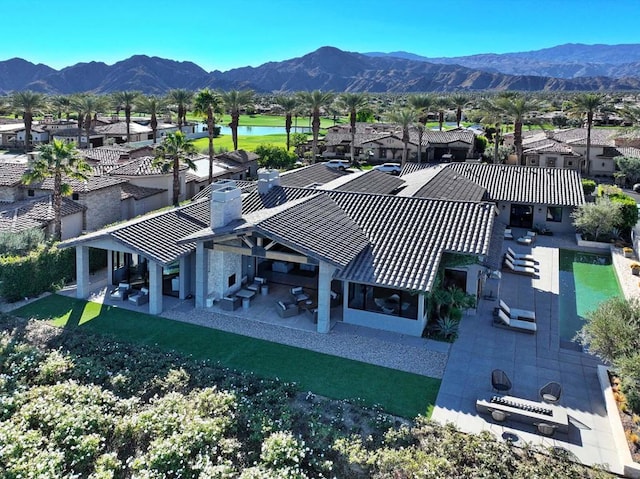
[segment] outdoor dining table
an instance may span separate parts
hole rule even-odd
[[[243,298],[251,299],[252,298],[256,295],[256,292],[245,289],[241,289],[234,294],[237,296]]]

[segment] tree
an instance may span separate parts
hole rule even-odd
[[[443,130],[443,126],[445,119],[445,111],[449,106],[449,100],[445,97],[439,97],[434,100],[433,104],[436,109],[438,113],[438,117],[439,129],[441,131]]]
[[[114,93],[112,97],[115,109],[124,109],[125,113],[126,130],[127,138],[127,143],[131,142],[130,141],[130,132],[131,114],[134,103],[142,93],[135,91],[122,91]]]
[[[234,147],[234,151],[238,149],[238,130],[240,114],[240,110],[252,103],[254,98],[254,93],[250,90],[245,90],[241,91],[235,90],[230,90],[230,91],[222,93],[222,98],[227,110],[231,117],[231,122],[229,123],[232,133],[232,139]]]
[[[574,220],[573,225],[579,230],[583,232],[593,239],[597,241],[600,236],[611,233],[616,226],[622,223],[621,206],[619,203],[614,203],[607,196],[597,198],[594,203],[586,203],[578,207],[571,215]]]
[[[282,109],[285,114],[285,128],[287,137],[286,144],[286,148],[288,152],[290,150],[291,142],[290,134],[291,130],[292,122],[292,115],[296,114],[298,110],[299,105],[298,100],[295,96],[277,96],[275,99],[275,103]]]
[[[72,107],[72,101],[69,96],[61,95],[56,95],[51,97],[49,103],[56,113],[57,119],[61,119],[63,114],[65,114],[66,121],[70,119],[70,114]]]
[[[181,163],[185,164],[192,169],[196,171],[197,167],[191,158],[196,154],[196,149],[192,141],[186,138],[185,134],[181,130],[166,136],[159,147],[156,150],[155,157],[152,163],[153,166],[160,167],[162,171],[166,173],[172,170],[173,176],[173,197],[172,202],[174,206],[179,206],[180,184],[179,172]]]
[[[318,152],[318,139],[320,127],[320,111],[327,108],[331,105],[335,98],[335,94],[331,92],[322,92],[319,90],[315,90],[311,92],[298,92],[298,98],[301,104],[310,112],[312,119],[312,149],[313,161],[315,162]]]
[[[297,154],[287,151],[286,149],[267,144],[268,145],[260,145],[255,149],[255,153],[260,156],[259,162],[259,166],[266,168],[289,169],[293,167],[298,159]]]
[[[408,158],[408,144],[410,140],[409,131],[412,126],[417,122],[417,115],[414,109],[405,107],[405,108],[395,110],[389,113],[388,120],[393,123],[398,124],[402,130],[402,135],[403,149],[401,166],[404,167]]]
[[[622,156],[613,158],[616,166],[625,177],[628,183],[632,184],[636,183],[640,181],[640,158],[628,157]]]
[[[587,135],[587,140],[585,158],[585,164],[583,169],[584,173],[588,176],[590,172],[591,131],[593,123],[594,114],[606,105],[605,97],[603,95],[592,93],[583,93],[575,96],[572,100],[569,106],[569,111],[575,115],[581,116],[586,115]]]
[[[302,145],[306,144],[308,140],[308,135],[303,133],[293,133],[291,136],[291,141],[295,149],[296,154],[299,158],[303,156]]]
[[[489,106],[490,113],[492,109],[494,114],[503,115],[510,119],[513,123],[514,127],[514,143],[518,164],[524,164],[522,140],[522,128],[524,120],[528,114],[538,109],[540,105],[536,100],[530,99],[519,94],[502,94],[493,100],[484,104]]]
[[[22,112],[25,126],[25,139],[24,150],[26,154],[29,150],[30,152],[31,140],[31,133],[34,113],[45,107],[46,103],[45,96],[39,93],[26,90],[15,92],[12,96],[12,104],[15,109]]]
[[[344,93],[338,97],[337,103],[339,108],[347,112],[348,112],[350,121],[350,131],[351,135],[350,150],[351,164],[353,167],[356,163],[355,154],[355,139],[357,114],[358,110],[367,106],[369,102],[368,96],[361,93]]]
[[[428,115],[430,110],[433,105],[433,99],[432,95],[422,94],[413,95],[408,98],[409,105],[416,110],[418,117],[417,123],[418,133],[418,145],[417,156],[418,163],[422,163],[422,146],[424,130],[428,120]]]
[[[207,121],[208,135],[209,177],[208,178],[210,184],[213,180],[213,172],[214,150],[213,138],[214,138],[216,120],[214,115],[222,114],[223,110],[222,106],[223,102],[222,97],[217,93],[211,91],[209,88],[198,91],[194,98],[194,112],[199,115],[204,115]]]
[[[34,182],[40,182],[49,177],[53,177],[54,182],[53,195],[54,227],[53,239],[58,242],[61,238],[61,216],[62,196],[68,196],[73,192],[68,183],[63,182],[65,177],[81,180],[85,180],[91,168],[85,160],[79,156],[77,149],[73,143],[67,143],[60,140],[53,140],[53,142],[39,147],[40,154],[29,170],[22,176],[22,182],[28,185]]]
[[[153,136],[153,143],[157,143],[157,125],[158,127],[157,115],[166,109],[166,102],[162,99],[153,95],[146,96],[142,95],[136,100],[137,108],[144,113],[150,114],[150,127],[152,128]]]
[[[90,147],[90,132],[93,118],[98,112],[106,107],[107,103],[105,97],[92,95],[83,95],[76,98],[74,105],[77,109],[79,113],[79,132],[78,147],[81,144],[80,137],[81,136],[80,117],[84,116],[83,124],[85,129],[86,139],[85,149]]]
[[[176,109],[178,130],[182,132],[182,128],[186,123],[186,115],[194,93],[184,89],[174,89],[169,91],[167,98],[168,103],[172,105]]]
[[[468,104],[470,100],[468,96],[463,94],[455,94],[450,97],[450,101],[452,105],[456,108],[456,123],[458,128],[460,128],[462,117],[462,108]]]

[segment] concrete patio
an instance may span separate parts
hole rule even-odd
[[[480,300],[477,317],[465,317],[461,323],[459,337],[452,347],[432,418],[442,423],[453,423],[462,430],[471,433],[487,430],[502,438],[514,440],[516,444],[528,443],[563,448],[571,452],[580,462],[590,465],[600,464],[615,474],[622,472],[606,412],[604,399],[596,372],[599,360],[589,354],[561,347],[558,328],[559,274],[559,248],[576,248],[575,240],[569,237],[539,237],[533,245],[525,246],[506,240],[504,248],[510,246],[518,253],[531,253],[539,260],[539,271],[535,278],[503,271],[500,296],[510,307],[535,310],[538,331],[532,335],[493,327],[493,313],[498,301]],[[514,383],[510,396],[539,401],[538,389],[551,380],[562,384],[563,390],[560,402],[575,423],[570,425],[568,434],[558,434],[548,437],[537,434],[534,426],[508,421],[497,423],[488,415],[478,415],[474,405],[478,398],[490,398],[493,394],[490,378],[492,369],[503,369]]]

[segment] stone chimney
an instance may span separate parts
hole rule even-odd
[[[223,180],[212,184],[211,198],[210,203],[210,226],[212,229],[224,226],[235,220],[240,219],[242,215],[242,206],[241,191],[236,185],[235,181],[231,180]]]
[[[274,169],[262,169],[258,171],[258,194],[266,194],[272,187],[280,185],[280,180],[279,171]]]

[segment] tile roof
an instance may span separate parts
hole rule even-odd
[[[67,177],[63,178],[63,182],[69,185],[75,193],[86,193],[99,190],[105,188],[111,187],[125,183],[127,180],[121,178],[117,178],[109,176],[88,176],[86,180],[79,180]],[[23,188],[33,188],[52,191],[54,187],[54,177],[49,177],[41,182],[23,186]]]
[[[440,130],[432,130],[428,129],[424,131],[423,138],[423,145],[430,144],[448,144],[456,142],[463,142],[473,146],[475,135],[473,131],[456,127],[455,129],[439,131]],[[417,143],[418,137],[418,133],[417,129],[411,129],[410,134],[411,138]]]
[[[511,202],[543,204],[561,206],[578,206],[585,203],[580,174],[576,171],[569,169],[534,167],[510,165],[470,163],[451,163],[446,166],[452,169],[488,190],[489,200]]]
[[[350,170],[342,171],[336,168],[327,167],[324,163],[317,163],[308,166],[281,173],[280,178],[280,183],[282,186],[303,187],[315,184],[324,184],[342,176],[352,174]]]
[[[98,133],[108,135],[119,135],[126,136],[127,132],[127,127],[126,122],[118,122],[102,125],[97,125],[94,130]],[[152,131],[151,127],[144,126],[134,122],[130,122],[130,134],[136,134],[151,133]]]
[[[390,194],[395,191],[404,186],[404,181],[398,177],[382,172],[375,170],[370,170],[365,172],[344,176],[338,179],[328,183],[320,187],[322,189],[330,189],[338,191],[345,191],[380,194]],[[333,186],[336,182],[340,183]]]
[[[214,158],[223,161],[231,161],[236,163],[245,164],[259,160],[260,156],[252,152],[248,152],[244,150],[240,149],[235,151],[227,152],[214,156]]]
[[[623,156],[633,158],[640,158],[640,148],[630,147],[616,147],[617,151],[621,154],[618,156]]]
[[[257,183],[255,181],[239,180],[234,180],[238,188],[240,188],[243,194],[248,193],[255,191],[257,187]],[[192,197],[192,201],[197,201],[203,198],[209,198],[211,194],[211,189],[212,187],[210,183],[204,188]]]
[[[123,159],[129,159],[129,150],[115,146],[110,147],[103,147],[84,149],[80,150],[80,154],[88,161],[96,161],[105,164],[116,164]]]
[[[451,168],[443,167],[435,176],[431,178],[417,191],[411,196],[427,198],[444,199],[467,201],[482,201],[487,199],[487,189],[472,181],[460,173]]]
[[[587,128],[574,128],[572,129],[553,131],[553,138],[561,142],[583,146],[586,146],[587,132]],[[608,128],[604,129],[600,128],[591,128],[591,146],[615,146],[615,137],[620,135],[620,130]]]
[[[54,220],[54,216],[52,200],[52,194],[23,201],[10,203],[0,203],[0,232],[15,232],[33,228],[43,228],[49,223]],[[84,211],[85,207],[76,202],[69,199],[63,196],[61,213],[63,217]]]
[[[400,176],[407,175],[426,168],[430,168],[434,166],[433,164],[427,163],[406,162],[401,171]]]
[[[138,200],[162,193],[166,191],[165,189],[145,187],[139,186],[126,182],[121,184],[121,200],[132,198]]]
[[[159,166],[153,166],[152,163],[155,157],[149,156],[139,157],[111,170],[110,174],[117,176],[136,176],[159,175],[171,174],[170,172],[165,174]],[[180,168],[181,171],[187,170],[188,166],[181,163]]]
[[[27,168],[27,164],[13,163],[0,163],[0,186],[17,186],[21,184],[22,175],[26,172]]]

